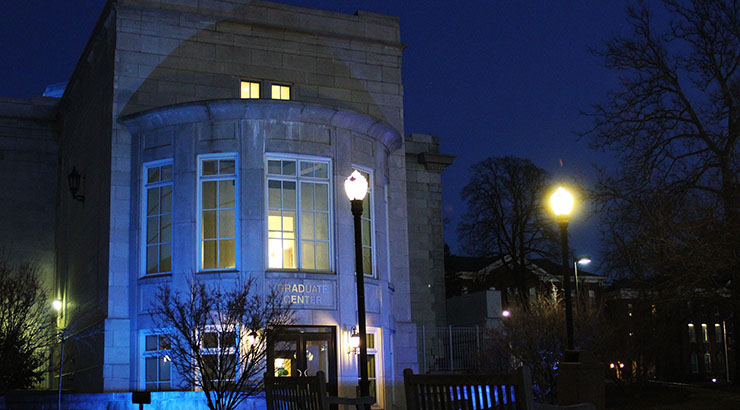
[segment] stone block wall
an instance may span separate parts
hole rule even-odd
[[[410,284],[413,290],[411,294],[411,318],[417,325],[434,326],[446,326],[444,276],[444,245],[443,236],[441,171],[452,163],[454,156],[439,153],[439,137],[420,134],[412,134],[406,137],[406,184],[407,192]]]

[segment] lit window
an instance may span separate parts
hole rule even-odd
[[[241,81],[241,99],[258,99],[260,96],[260,83],[251,81]]]
[[[701,325],[702,331],[702,339],[704,343],[708,343],[709,340],[708,335],[708,329],[707,324],[702,323],[704,324]]]
[[[144,238],[143,261],[146,274],[171,273],[172,251],[172,215],[173,193],[173,167],[171,163],[160,163],[145,166],[144,173],[145,182],[144,187],[144,211],[143,232]]]
[[[267,159],[268,233],[268,269],[297,269],[321,271],[328,271],[332,269],[331,262],[330,173],[330,163],[325,160],[286,158],[271,157]]]
[[[144,336],[144,359],[145,387],[147,391],[171,390],[171,362],[169,354],[170,344],[169,336],[164,334],[150,334]]]
[[[712,370],[712,360],[711,355],[709,352],[705,352],[704,355],[704,371],[708,373],[713,371]]]
[[[373,239],[374,233],[373,214],[374,214],[372,206],[373,202],[373,193],[372,189],[373,185],[372,174],[368,172],[357,169],[368,182],[368,190],[363,202],[363,209],[361,217],[362,235],[362,251],[363,271],[365,276],[375,277],[374,264],[374,243]]]
[[[271,89],[271,98],[281,100],[290,100],[290,86],[277,84],[272,84]]]
[[[215,269],[236,269],[236,231],[237,221],[236,200],[237,196],[236,171],[237,167],[235,154],[230,155],[205,155],[200,157],[199,178],[200,199],[199,204],[200,254],[200,269],[204,270]]]
[[[370,395],[376,399],[376,403],[372,407],[382,407],[382,400],[383,396],[382,391],[382,378],[381,359],[380,333],[380,329],[376,328],[367,328],[366,349],[367,347],[368,379],[370,383],[369,388]]]
[[[723,341],[723,334],[721,326],[718,322],[714,325],[715,329],[715,342],[718,343],[722,343]]]
[[[696,335],[694,327],[695,326],[691,323],[689,323],[688,326],[688,332],[689,342],[691,343],[695,343],[696,341]]]
[[[202,335],[201,344],[203,359],[203,368],[201,368],[201,379],[203,383],[208,383],[227,382],[235,380],[238,372],[238,360],[236,348],[238,344],[237,331],[218,330],[215,328],[211,328]]]

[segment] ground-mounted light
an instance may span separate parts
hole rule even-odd
[[[507,318],[511,316],[511,312],[508,310],[503,310],[502,313],[502,317]]]

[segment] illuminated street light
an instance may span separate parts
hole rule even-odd
[[[52,301],[52,307],[55,311],[60,312],[62,308],[62,301],[58,299],[54,299],[56,300]]]
[[[365,397],[369,396],[369,380],[368,376],[366,319],[364,285],[364,277],[362,255],[362,237],[361,216],[363,212],[363,201],[368,189],[368,181],[355,169],[350,176],[346,179],[344,184],[346,193],[351,203],[351,211],[354,218],[355,248],[355,265],[357,296],[357,305],[359,332],[359,367],[360,379],[359,383],[360,391],[360,396]]]
[[[586,257],[579,257],[581,258],[577,258],[574,262],[575,286],[576,294],[577,298],[579,294],[578,268],[577,265],[586,265],[590,264],[592,260],[590,258]]]
[[[565,296],[566,329],[567,335],[567,346],[569,350],[574,350],[574,338],[570,275],[568,257],[568,237],[567,232],[569,216],[573,209],[574,199],[572,195],[563,187],[559,187],[551,196],[550,201],[552,210],[556,217],[560,228],[562,251],[562,266],[563,284]]]

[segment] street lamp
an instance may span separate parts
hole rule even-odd
[[[551,206],[560,228],[562,251],[562,264],[563,284],[565,295],[565,304],[567,344],[569,350],[574,350],[574,341],[573,318],[571,294],[571,288],[568,257],[568,237],[567,232],[569,216],[573,208],[574,200],[573,196],[563,187],[559,187],[552,195],[550,199]]]
[[[368,181],[355,169],[350,176],[346,179],[344,184],[346,193],[351,203],[351,211],[354,218],[355,248],[355,265],[357,296],[357,307],[359,330],[359,367],[360,379],[359,383],[360,391],[360,396],[365,397],[369,396],[369,386],[366,339],[367,341],[364,284],[364,277],[362,255],[362,237],[361,216],[363,212],[363,202],[368,190]]]
[[[576,295],[578,298],[579,292],[578,269],[578,265],[587,265],[591,263],[591,259],[587,257],[581,257],[574,260],[574,264],[575,284]]]

